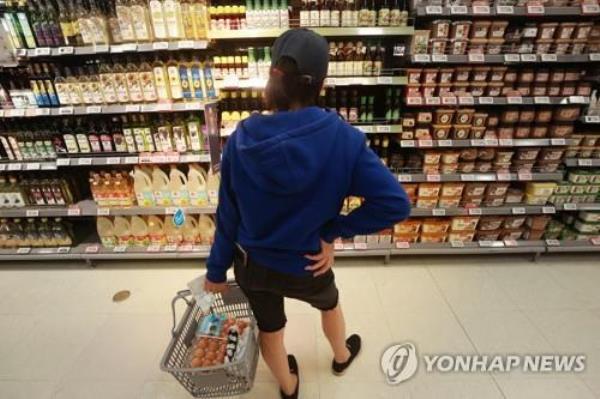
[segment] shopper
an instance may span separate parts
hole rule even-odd
[[[235,279],[247,297],[257,321],[262,355],[280,385],[282,398],[298,398],[299,372],[295,357],[287,354],[284,344],[284,327],[286,323],[284,297],[294,298],[308,303],[321,311],[323,330],[333,349],[332,371],[336,374],[342,374],[360,351],[361,341],[357,333],[346,339],[345,324],[332,269],[334,258],[333,241],[337,238],[374,233],[408,217],[410,204],[405,192],[392,174],[366,145],[365,136],[333,112],[315,106],[327,72],[328,62],[328,44],[324,38],[306,29],[293,29],[282,34],[273,44],[270,76],[265,93],[266,108],[273,110],[273,115],[253,115],[240,123],[225,145],[221,166],[221,180],[215,240],[207,264],[206,290],[214,292],[225,291],[226,271],[234,262]],[[340,216],[341,206],[347,196],[364,197],[363,205],[346,216]]]

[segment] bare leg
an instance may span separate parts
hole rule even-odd
[[[297,383],[297,376],[290,373],[286,350],[284,344],[284,328],[274,332],[260,332],[259,335],[260,346],[263,358],[278,382],[284,393],[291,395],[295,390]]]
[[[346,339],[345,322],[342,310],[339,303],[334,309],[327,311],[321,311],[322,319],[322,328],[332,348],[334,355],[334,360],[338,363],[343,363],[347,361],[350,356],[350,352],[346,346]]]

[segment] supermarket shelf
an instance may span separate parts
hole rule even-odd
[[[402,125],[353,125],[359,130],[364,133],[373,134],[399,133],[403,132],[402,131]],[[222,137],[228,137],[233,133],[233,129],[228,130],[226,129],[222,129],[220,135]]]
[[[40,248],[30,248],[8,249],[0,249],[0,261],[12,261],[21,260],[25,261],[30,260],[78,260],[82,259],[82,253],[84,248],[81,244],[80,246],[70,247]]]
[[[434,243],[413,243],[409,244],[401,243],[396,246],[404,244],[403,248],[395,248],[391,250],[391,255],[422,255],[467,254],[482,254],[505,253],[543,253],[546,249],[544,241],[514,241],[510,242],[496,241],[482,241],[478,242]]]
[[[0,208],[0,217],[63,217],[70,216],[70,209],[75,209],[64,206],[26,206],[28,207],[12,208]]]
[[[208,45],[208,40],[180,40],[178,41],[162,41],[143,43],[128,43],[108,45],[72,46],[65,46],[53,48],[45,47],[16,52],[18,56],[31,58],[42,57],[51,57],[75,55],[88,55],[112,53],[112,54],[123,53],[133,53],[162,51],[195,50],[207,49]]]
[[[509,215],[552,214],[556,213],[556,208],[553,206],[539,206],[515,204],[514,206],[487,207],[475,208],[437,208],[433,209],[417,208],[411,208],[411,217],[423,217],[434,216],[438,217],[445,216],[456,216],[471,215],[475,216],[484,215]]]
[[[486,6],[476,6],[472,7],[460,6],[447,7],[431,6],[419,6],[416,10],[416,16],[422,17],[427,16],[436,17],[441,16],[447,17],[452,16],[458,17],[473,16],[486,16],[495,15],[505,17],[515,17],[556,16],[592,16],[600,14],[600,8],[595,5],[591,5],[583,7],[576,6],[556,7],[533,6],[527,7],[499,6],[492,7]]]
[[[150,153],[134,154],[123,156],[108,156],[62,157],[57,158],[56,163],[57,167],[78,166],[87,166],[91,165],[95,166],[108,165],[133,165],[138,164],[187,163],[195,163],[193,162],[203,163],[210,162],[210,155],[206,153],[197,153],[187,154],[154,152],[156,153]]]
[[[562,172],[546,173],[530,173],[493,173],[445,174],[432,174],[428,175],[421,173],[416,174],[408,173],[409,174],[401,173],[397,175],[400,182],[443,182],[474,181],[482,182],[493,181],[561,181],[563,177]]]
[[[374,85],[406,85],[407,81],[407,76],[380,76],[378,77],[345,77],[325,78],[324,86],[331,87],[357,85],[371,86]],[[264,89],[266,86],[267,80],[263,78],[256,78],[254,79],[227,79],[215,81],[215,86],[219,89]]]
[[[320,27],[308,28],[324,36],[334,37],[335,36],[408,36],[414,34],[414,27],[410,26],[404,27]],[[243,39],[266,38],[275,38],[287,30],[287,28],[272,28],[270,29],[256,29],[234,30],[208,31],[208,35],[209,39],[232,39],[236,40]]]
[[[600,124],[600,115],[587,115],[582,117],[581,116],[580,120],[582,123],[593,124]]]
[[[0,172],[5,171],[24,171],[47,170],[57,170],[57,165],[56,160],[49,161],[40,161],[18,162],[10,162],[0,163]]]
[[[600,203],[568,203],[558,206],[556,206],[556,209],[560,211],[586,211],[584,210],[591,211],[600,211]]]
[[[589,97],[581,96],[553,97],[544,96],[536,97],[521,97],[517,96],[509,97],[457,97],[449,96],[447,97],[430,97],[426,98],[420,97],[405,97],[405,103],[410,106],[427,106],[450,105],[552,105],[585,104],[589,104]]]
[[[413,63],[431,63],[454,64],[481,63],[485,64],[490,63],[544,63],[548,62],[561,63],[575,63],[596,62],[600,61],[600,54],[596,53],[590,54],[496,54],[481,54],[459,55],[448,55],[414,54],[410,56]]]
[[[564,160],[564,162],[567,167],[593,167],[600,166],[600,159],[592,158],[583,158],[579,159],[575,158],[568,158]]]
[[[30,117],[53,116],[82,115],[111,114],[149,112],[173,112],[196,111],[203,110],[206,105],[212,104],[216,104],[218,99],[206,101],[193,101],[173,103],[132,104],[108,105],[76,106],[67,106],[55,108],[8,109],[0,110],[0,117],[8,118],[13,117]]]
[[[572,139],[556,138],[558,139],[482,139],[460,140],[397,140],[401,147],[408,148],[414,147],[419,148],[430,148],[475,147],[516,147],[539,146],[558,146],[573,145],[576,141]]]
[[[600,240],[596,240],[599,244],[595,244],[590,240],[585,240],[569,241],[563,240],[558,242],[559,245],[547,245],[547,253],[557,253],[580,252],[596,252],[600,251]]]

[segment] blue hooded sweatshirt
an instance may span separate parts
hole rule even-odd
[[[405,192],[394,176],[382,163],[375,153],[367,147],[364,134],[339,118],[338,114],[316,107],[309,107],[294,111],[278,112],[272,115],[253,115],[240,123],[223,150],[215,239],[207,263],[207,278],[213,282],[225,282],[227,269],[232,265],[236,241],[247,251],[249,258],[262,266],[293,275],[307,275],[305,267],[313,263],[304,256],[320,252],[320,239],[331,242],[336,238],[375,233],[408,217],[410,212],[410,202]],[[346,216],[339,215],[344,199],[349,196],[364,197],[364,203]]]

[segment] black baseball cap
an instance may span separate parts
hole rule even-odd
[[[283,57],[289,57],[295,61],[301,75],[307,75],[311,77],[314,82],[322,82],[325,78],[327,74],[329,55],[329,49],[328,42],[320,35],[310,30],[303,28],[289,29],[277,38],[272,47],[272,66],[276,66],[279,60]]]

